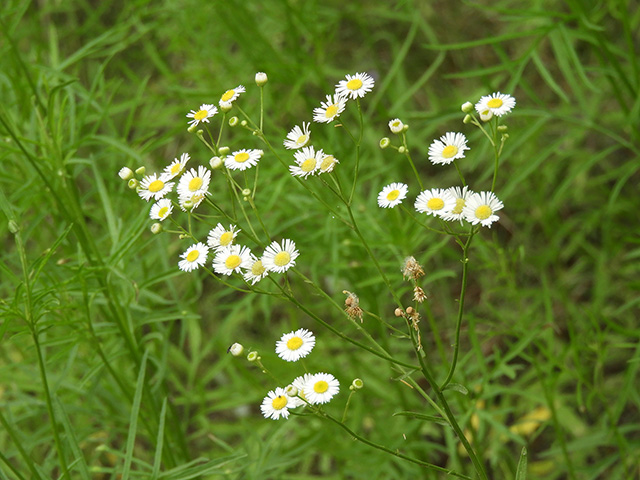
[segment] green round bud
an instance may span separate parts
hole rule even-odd
[[[472,123],[471,122],[472,120],[472,116],[468,114],[463,118],[463,123],[466,124]]]
[[[471,113],[473,110],[473,104],[470,102],[465,102],[461,107],[462,112],[467,113]]]
[[[243,196],[248,197],[250,194],[251,196],[251,189],[247,188],[243,189],[242,192],[241,192]]]
[[[154,234],[158,234],[162,232],[163,231],[163,227],[161,223],[154,223],[151,227],[151,232]]]
[[[257,351],[251,351],[247,356],[247,360],[250,362],[254,362],[260,359],[260,358]]]
[[[221,102],[219,103],[220,111],[224,113],[225,113],[229,112],[232,108],[233,107],[233,103],[231,102]]]
[[[128,188],[132,189],[132,190],[136,189],[139,185],[139,181],[137,179],[133,178],[130,178],[128,182]]]
[[[146,169],[143,165],[135,170],[135,173],[140,176],[144,176],[146,172]]]
[[[398,146],[398,152],[402,154],[406,153],[408,151],[404,146],[400,146],[399,148]]]
[[[228,155],[231,151],[231,149],[227,146],[221,146],[223,147],[219,147],[218,151],[220,155],[224,156]]]
[[[13,234],[15,234],[20,230],[19,226],[15,220],[10,220],[8,223],[8,227],[9,231]]]
[[[364,387],[364,383],[362,379],[358,378],[356,378],[352,381],[351,388],[352,386],[354,390],[358,390],[363,388]]]
[[[249,123],[245,120],[242,120],[240,123],[240,124],[242,127],[246,127],[248,124]]]
[[[383,149],[387,148],[390,144],[390,139],[387,137],[385,137],[381,139],[379,143],[380,148]]]
[[[210,160],[209,162],[212,169],[218,169],[222,167],[224,163],[222,159],[221,158],[217,156],[213,156]]]
[[[188,132],[190,133],[194,133],[197,129],[198,125],[194,123],[195,124],[190,125],[187,129]]]
[[[499,132],[504,133],[508,131],[508,127],[505,125],[501,125],[497,128]]]
[[[229,120],[229,126],[234,127],[238,125],[239,121],[238,117],[236,116],[232,116]]]

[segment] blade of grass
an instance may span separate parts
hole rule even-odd
[[[145,350],[140,363],[140,367],[135,390],[130,418],[128,435],[127,439],[124,464],[121,476],[121,480],[128,480],[130,475],[130,470],[134,451],[137,429],[137,425],[140,408],[145,382],[145,376],[146,364],[149,353],[149,351]]]

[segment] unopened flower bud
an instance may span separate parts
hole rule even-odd
[[[483,122],[487,122],[491,120],[493,117],[493,112],[490,110],[486,110],[480,113],[480,118]]]
[[[134,173],[131,169],[127,167],[122,167],[118,173],[119,177],[123,180],[128,180],[134,177]]]
[[[390,121],[389,122],[389,128],[392,133],[397,134],[401,133],[403,131],[404,125],[402,121],[397,118]]]
[[[229,120],[229,126],[234,127],[238,125],[239,121],[238,117],[236,116],[232,116]]]
[[[229,112],[232,108],[233,106],[232,102],[219,102],[220,111],[224,113],[225,113]]]
[[[244,346],[238,343],[234,343],[228,348],[227,353],[230,353],[232,356],[237,357],[243,354],[244,350]]]
[[[254,362],[260,359],[260,358],[257,351],[251,351],[247,356],[247,360],[250,362]]]
[[[285,389],[285,394],[290,397],[297,397],[299,392],[297,387],[296,387],[293,385],[288,385]]]
[[[408,124],[404,124],[403,129],[402,131],[405,132],[409,129],[409,125]]]
[[[247,196],[251,195],[251,189],[246,188],[242,190],[241,194],[246,197],[249,197]]]
[[[219,147],[218,151],[220,155],[225,156],[229,154],[231,150],[230,149],[228,146],[222,146],[224,147]]]
[[[189,133],[193,133],[196,132],[198,126],[196,125],[198,124],[191,124],[187,129],[187,130]]]
[[[387,137],[385,137],[381,139],[379,143],[380,148],[383,149],[387,148],[390,144],[390,139]]]
[[[499,125],[497,128],[498,131],[502,133],[504,133],[508,131],[508,126],[504,125]]]
[[[509,134],[508,133],[504,133],[502,136],[502,138],[506,140],[507,139],[509,138]]]
[[[10,220],[8,223],[8,227],[9,231],[13,234],[15,234],[20,230],[19,227],[19,226],[15,220]]]
[[[248,124],[249,123],[245,120],[242,120],[240,123],[240,124],[242,127],[246,127]]]
[[[407,150],[404,146],[400,146],[398,149],[398,152],[402,154],[406,153],[407,151]]]
[[[212,169],[218,169],[222,167],[223,163],[222,159],[220,157],[216,156],[215,156],[211,158],[209,162]]]
[[[463,123],[466,124],[472,123],[471,122],[472,120],[472,116],[468,114],[463,118]]]
[[[143,165],[135,170],[135,173],[140,176],[144,176],[146,172],[146,169]]]
[[[465,102],[461,107],[462,112],[467,113],[467,114],[472,112],[473,110],[473,104],[470,102]]]
[[[364,387],[364,383],[362,379],[358,378],[356,378],[352,381],[351,388],[354,390],[358,390],[363,388]]]
[[[157,234],[161,233],[163,231],[163,227],[161,223],[154,223],[151,227],[151,231],[154,235]]]
[[[187,199],[189,200],[185,200],[182,204],[182,208],[183,206],[185,210],[188,211],[192,210],[194,205],[193,201],[191,199]]]
[[[132,189],[133,190],[137,188],[139,184],[138,180],[134,178],[130,178],[128,182],[128,188]]]
[[[260,87],[264,86],[268,81],[268,77],[266,73],[262,72],[257,72],[255,76],[255,83]]]

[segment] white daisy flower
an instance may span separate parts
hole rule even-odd
[[[313,111],[313,121],[320,123],[330,123],[342,113],[346,106],[346,98],[336,94],[332,96],[330,95],[326,95],[327,101],[325,102],[321,102],[321,107],[315,108]]]
[[[185,169],[187,163],[190,159],[189,153],[184,153],[179,157],[181,159],[175,158],[173,162],[164,169],[163,173],[167,175],[170,180],[181,174]]]
[[[282,144],[288,149],[297,149],[301,148],[305,146],[309,143],[310,139],[310,129],[309,131],[310,123],[308,122],[302,122],[302,129],[298,126],[296,126],[288,133],[286,138]]]
[[[297,389],[298,393],[298,397],[292,397],[292,409],[298,406],[302,406],[307,405],[303,399],[307,399],[304,393],[304,388],[305,386],[313,376],[312,374],[307,373],[294,379],[291,385]],[[301,396],[303,398],[297,398]]]
[[[467,185],[462,188],[458,187],[450,187],[448,190],[456,200],[456,204],[454,208],[448,213],[442,215],[442,218],[447,221],[458,221],[458,220],[462,223],[464,216],[462,212],[465,205],[470,197],[475,193],[469,190]]]
[[[267,271],[272,271],[280,273],[283,273],[295,265],[295,259],[299,256],[299,252],[296,250],[295,243],[289,239],[284,239],[280,245],[277,241],[273,241],[266,249],[262,258],[263,265]]]
[[[334,156],[330,155],[325,155],[320,164],[319,170],[319,174],[323,173],[327,173],[332,172],[336,164],[340,163]]]
[[[172,213],[173,207],[172,203],[170,199],[161,199],[151,207],[150,214],[150,218],[156,220],[162,221],[166,219]]]
[[[164,174],[159,175],[153,174],[145,176],[141,181],[138,189],[138,193],[140,197],[147,201],[151,200],[152,198],[157,201],[161,199],[173,189],[174,183],[172,182],[168,182],[169,177]]]
[[[202,104],[198,111],[192,110],[185,116],[192,119],[189,123],[190,126],[195,126],[202,122],[209,123],[209,118],[213,117],[218,111],[216,105],[208,104]]]
[[[259,149],[242,149],[232,153],[225,158],[225,165],[228,169],[235,170],[245,170],[255,166],[263,155],[263,151]]]
[[[243,277],[247,283],[251,282],[252,285],[254,285],[266,276],[268,273],[263,264],[261,259],[252,254],[251,257],[251,262],[249,266],[244,272]]]
[[[397,134],[401,133],[403,131],[404,125],[402,121],[397,118],[390,121],[389,122],[389,128],[392,133]]]
[[[181,256],[182,259],[178,265],[181,270],[188,272],[198,268],[203,265],[206,261],[208,253],[208,248],[205,244],[198,242],[187,249]]]
[[[213,260],[213,268],[215,272],[219,274],[230,275],[233,273],[242,273],[240,269],[248,269],[251,265],[251,250],[245,246],[239,245],[231,245],[229,246],[218,249]]]
[[[318,373],[311,376],[305,384],[304,387],[304,396],[307,401],[312,404],[323,404],[329,402],[339,391],[339,382],[333,375],[326,373]]]
[[[401,203],[406,196],[408,191],[408,185],[401,183],[393,183],[384,187],[378,196],[378,205],[383,208],[392,208],[396,206]]]
[[[476,103],[475,108],[478,113],[482,114],[488,110],[494,115],[499,117],[511,111],[515,107],[516,103],[515,98],[509,95],[498,92],[487,96],[484,96]]]
[[[465,156],[464,151],[469,149],[465,135],[461,133],[448,132],[438,140],[434,140],[430,146],[428,151],[429,159],[433,164],[448,164],[452,162],[456,159],[464,158]]]
[[[296,165],[289,166],[292,176],[299,176],[305,178],[310,175],[314,175],[319,170],[325,155],[322,150],[316,152],[313,146],[305,147],[300,151],[295,152],[294,155]]]
[[[336,86],[336,94],[351,98],[352,99],[361,98],[373,88],[375,83],[373,78],[366,73],[357,73],[354,75],[346,75],[346,80],[341,80]]]
[[[177,189],[178,196],[182,199],[191,198],[195,195],[198,196],[209,194],[208,189],[210,183],[211,173],[206,167],[199,165],[197,171],[193,168],[183,174],[179,181]]]
[[[309,330],[303,329],[299,329],[297,330],[283,335],[280,340],[276,342],[276,352],[280,358],[288,362],[294,362],[308,355],[316,344],[315,336]]]
[[[498,221],[499,217],[494,213],[504,207],[503,203],[497,198],[493,192],[479,192],[470,196],[462,210],[462,214],[467,221],[474,225],[479,223],[483,226],[490,227],[492,223]]]
[[[444,189],[433,188],[433,189],[424,191],[420,193],[415,202],[414,206],[417,211],[431,215],[438,216],[442,216],[451,212],[456,205],[456,200],[450,192]]]
[[[278,386],[275,390],[269,391],[266,397],[264,398],[260,408],[265,418],[269,418],[276,420],[281,417],[288,418],[289,414],[288,408],[293,406],[290,403],[292,397],[287,396],[284,389]]]
[[[207,239],[207,244],[212,248],[216,250],[222,247],[228,246],[232,244],[237,235],[241,230],[234,225],[230,225],[228,229],[224,227],[220,222],[209,233]]]
[[[221,97],[219,103],[220,107],[224,103],[231,103],[237,99],[241,93],[243,93],[246,91],[244,86],[240,85],[233,89],[227,90]]]

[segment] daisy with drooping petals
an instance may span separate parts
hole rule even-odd
[[[225,165],[228,169],[235,170],[246,170],[256,165],[263,155],[263,150],[257,149],[242,149],[233,153],[225,158]]]
[[[182,260],[178,264],[179,268],[184,271],[189,272],[202,266],[206,261],[208,253],[208,248],[205,244],[198,242],[187,249],[181,256]]]
[[[404,128],[404,124],[403,123],[400,119],[396,118],[389,121],[389,128],[392,133],[398,134],[402,132]]]
[[[252,285],[254,285],[265,277],[269,273],[263,265],[262,259],[257,258],[255,255],[251,254],[251,262],[244,272],[243,277],[247,283],[251,282]]]
[[[467,146],[467,139],[462,133],[448,132],[438,140],[434,140],[430,146],[428,151],[429,159],[433,164],[448,164],[457,159],[465,157],[464,151],[470,149]]]
[[[312,404],[323,404],[329,402],[339,391],[339,382],[333,375],[326,373],[318,373],[311,376],[307,381],[304,387],[304,396],[307,401]]]
[[[462,188],[458,187],[451,187],[447,190],[452,194],[456,201],[456,205],[449,213],[442,215],[442,218],[447,221],[455,221],[459,220],[462,224],[464,217],[463,213],[463,209],[471,195],[475,193],[469,190],[467,185]]]
[[[207,239],[207,244],[212,248],[217,250],[219,248],[228,246],[232,244],[237,235],[241,230],[234,225],[230,225],[228,229],[227,229],[220,223],[209,232]]]
[[[266,249],[262,258],[263,265],[267,271],[271,271],[279,273],[283,273],[295,265],[295,259],[299,256],[299,252],[296,250],[295,243],[289,239],[284,239],[280,245],[277,241],[273,241]]]
[[[292,406],[290,403],[291,397],[287,396],[284,389],[278,386],[275,390],[269,391],[266,397],[264,398],[260,408],[265,418],[269,418],[276,420],[281,417],[288,418],[289,414],[288,408]]]
[[[494,115],[499,117],[511,111],[515,107],[516,103],[515,98],[509,95],[498,92],[487,96],[484,96],[476,103],[475,108],[479,114],[489,111]]]
[[[241,93],[243,93],[246,91],[244,86],[240,85],[233,89],[227,90],[221,97],[219,103],[222,106],[223,103],[231,103],[237,99]]]
[[[309,131],[310,123],[308,122],[302,122],[302,129],[298,126],[296,126],[288,133],[286,138],[282,144],[288,149],[298,149],[304,147],[309,143],[310,139],[310,129]]]
[[[321,107],[314,108],[313,113],[313,121],[320,123],[330,123],[345,110],[347,98],[337,94],[332,96],[327,94],[327,102],[321,102]]]
[[[325,156],[322,150],[316,152],[313,146],[305,147],[300,151],[295,152],[294,156],[296,165],[289,166],[292,176],[299,176],[305,178],[310,175],[314,175],[320,168],[320,166]]]
[[[161,199],[173,189],[174,183],[167,180],[169,180],[168,176],[164,174],[159,175],[153,174],[145,176],[141,181],[138,189],[138,193],[140,197],[147,201],[153,199],[157,201]]]
[[[346,80],[341,80],[336,86],[336,94],[351,98],[352,99],[361,98],[373,88],[375,83],[373,78],[368,73],[357,73],[354,75],[346,75]]]
[[[185,116],[192,119],[189,123],[190,126],[195,126],[202,122],[209,123],[209,118],[213,117],[218,111],[216,105],[208,104],[202,104],[198,111],[192,110]]]
[[[320,164],[319,170],[319,174],[332,172],[336,164],[341,163],[332,155],[325,155]]]
[[[150,218],[161,221],[165,220],[172,213],[173,207],[171,200],[167,199],[161,199],[151,207],[150,214]]]
[[[481,192],[472,194],[463,208],[462,214],[467,221],[474,225],[479,223],[483,226],[491,228],[491,224],[499,220],[495,212],[503,208],[503,203],[497,198],[493,192]]]
[[[179,157],[181,159],[175,158],[173,162],[164,169],[163,173],[167,175],[170,180],[177,176],[181,174],[185,169],[186,165],[190,158],[189,153],[184,153]]]
[[[401,203],[406,196],[408,191],[407,185],[402,183],[392,183],[392,184],[385,186],[379,194],[378,197],[378,203],[379,207],[386,208],[392,208],[396,206]]]
[[[456,204],[456,200],[450,192],[444,189],[432,188],[434,189],[422,191],[417,198],[414,205],[415,209],[419,212],[435,216],[442,216],[451,212]]]
[[[211,174],[210,170],[203,166],[198,166],[198,170],[194,169],[193,168],[183,174],[179,181],[177,189],[178,196],[182,199],[192,198],[194,195],[199,196],[208,194],[208,187],[210,182]]]
[[[216,273],[227,275],[231,275],[233,273],[241,273],[241,269],[247,269],[251,264],[251,250],[245,246],[239,245],[231,245],[229,246],[218,249],[213,260],[213,268]]]
[[[276,352],[280,358],[288,362],[293,362],[308,355],[315,345],[315,336],[309,330],[303,329],[299,329],[297,330],[283,335],[280,340],[276,343]]]

